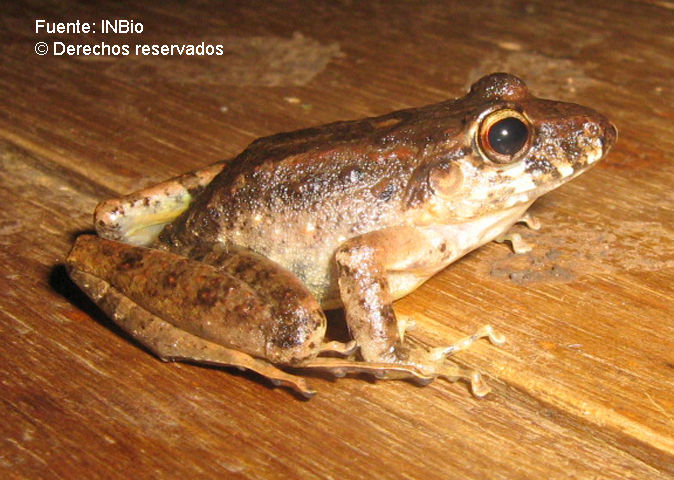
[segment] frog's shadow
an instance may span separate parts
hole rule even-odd
[[[76,308],[86,313],[98,323],[111,329],[117,332],[123,332],[120,328],[115,326],[98,307],[68,276],[66,265],[62,262],[53,266],[49,274],[48,281],[50,288],[64,298]],[[80,230],[69,233],[70,242],[72,245],[78,236],[89,234],[95,234],[96,232],[92,230]]]
[[[112,321],[70,278],[65,264],[61,263],[53,266],[49,274],[48,282],[51,289],[60,295],[77,309],[83,312],[101,326],[109,330],[143,350],[154,359],[159,362],[161,361],[146,347]],[[328,323],[326,339],[344,341],[348,340],[349,336],[344,317],[343,310],[334,310],[326,312]],[[270,390],[275,388],[268,378],[248,370],[240,370],[235,367],[209,365],[197,362],[180,360],[180,362],[203,368],[218,370],[264,384]],[[292,370],[301,370],[300,375],[307,377],[312,377],[335,381],[338,379],[326,372],[302,369],[288,369]],[[82,231],[72,234],[73,239],[82,234],[91,234],[91,231]],[[295,391],[291,392],[299,399],[307,400],[308,399]],[[374,383],[374,379],[368,376],[357,375],[363,379]]]

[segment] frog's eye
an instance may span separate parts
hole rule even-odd
[[[521,113],[511,109],[502,109],[490,113],[481,122],[478,133],[478,145],[484,155],[494,163],[503,164],[514,162],[520,158],[522,154],[526,152],[531,142],[532,130],[530,123]]]

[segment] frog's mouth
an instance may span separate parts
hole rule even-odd
[[[532,157],[524,159],[519,165],[515,165],[503,171],[502,175],[510,177],[511,181],[506,183],[512,188],[512,196],[515,201],[507,202],[513,205],[532,200],[570,181],[595,166],[608,152],[615,142],[617,131],[610,123],[609,133],[603,136],[597,136],[572,155],[561,155],[557,158],[548,159]]]

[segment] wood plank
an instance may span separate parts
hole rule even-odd
[[[188,6],[176,1],[159,5],[52,3],[37,0],[12,3],[3,13],[0,73],[0,205],[0,258],[4,267],[0,279],[0,380],[3,386],[0,431],[0,475],[4,478],[230,477],[235,478],[674,478],[673,221],[674,147],[673,10],[664,2],[426,2],[275,2]],[[527,255],[512,255],[504,245],[489,244],[460,261],[396,304],[397,313],[415,318],[414,340],[430,345],[446,344],[488,322],[509,338],[503,348],[480,343],[456,359],[485,373],[494,392],[483,400],[471,398],[465,385],[437,382],[422,388],[403,382],[375,382],[364,377],[334,380],[320,375],[309,379],[320,395],[305,402],[251,374],[180,364],[162,364],[122,333],[68,281],[61,264],[76,234],[91,228],[91,212],[98,201],[235,154],[258,136],[332,121],[376,114],[460,95],[475,78],[494,69],[523,75],[535,93],[589,105],[607,114],[621,130],[618,146],[597,168],[537,202],[533,208],[544,224],[539,232],[520,230],[537,247]],[[227,59],[151,58],[39,57],[31,52],[37,40],[122,43],[222,42],[231,49]],[[116,17],[142,20],[146,30],[138,36],[33,35],[34,19],[98,21]]]

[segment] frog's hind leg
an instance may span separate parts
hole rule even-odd
[[[308,398],[315,394],[303,378],[282,371],[266,361],[255,358],[243,352],[227,348],[189,333],[174,326],[148,311],[123,294],[107,282],[95,276],[76,269],[70,269],[70,276],[102,309],[119,326],[163,361],[186,361],[221,366],[229,366],[253,371],[271,380],[274,385],[288,387]]]
[[[104,238],[134,245],[149,245],[155,240],[165,225],[171,222],[187,209],[195,195],[211,182],[214,177],[222,170],[226,162],[219,162],[204,168],[177,177],[119,198],[112,199],[101,202],[96,208],[94,215],[94,224],[99,235]]]

